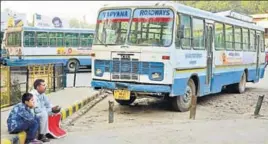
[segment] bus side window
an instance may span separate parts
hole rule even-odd
[[[65,42],[65,46],[67,47],[71,47],[72,45],[72,33],[66,33],[64,34]]]
[[[224,24],[220,23],[215,23],[215,49],[218,50],[224,50]]]
[[[56,47],[56,32],[50,32],[49,35],[49,46],[52,47]]]
[[[265,47],[264,36],[264,32],[261,32],[260,37],[260,44],[261,52],[264,52],[265,51]]]
[[[79,37],[78,39],[79,34],[77,33],[66,33],[64,39],[65,37],[65,46],[68,47],[79,47]]]
[[[48,33],[46,32],[37,32],[37,46],[40,47],[47,47],[48,45]]]
[[[235,27],[235,50],[239,50],[238,51],[242,50],[242,33],[241,35],[242,29],[239,27]]]
[[[180,40],[177,33],[178,33],[180,26],[179,28],[180,21],[180,17],[179,13],[177,13],[176,24],[177,29],[175,33],[176,34],[175,37],[175,46],[177,50],[180,46]]]
[[[226,24],[225,27],[225,35],[226,49],[229,50],[234,50],[233,45],[234,40],[233,35],[233,26],[231,25]]]
[[[243,50],[245,51],[249,51],[250,48],[249,43],[250,39],[249,41],[249,30],[244,28],[243,29]]]
[[[92,47],[94,36],[93,34],[89,34],[89,38],[88,43],[89,41],[89,46]]]
[[[184,33],[183,31],[184,35],[183,38],[181,40],[181,45],[183,49],[191,49],[191,34],[192,36],[191,32],[192,34],[191,27],[191,18],[190,16],[181,14],[180,17],[180,26],[183,27],[184,27]]]
[[[254,30],[250,30],[250,51],[255,51],[255,31]]]
[[[85,33],[81,33],[80,36],[80,41],[81,47],[91,47],[92,43],[92,38],[93,40],[92,34]]]
[[[73,33],[72,36],[72,46],[75,47],[79,47],[80,46],[79,43],[79,33]]]
[[[60,47],[64,46],[63,42],[64,38],[64,36],[62,32],[57,32],[56,39],[56,46],[59,47]]]
[[[35,47],[36,45],[35,40],[36,42],[35,32],[31,31],[24,31],[24,35],[23,39],[25,39],[23,41],[24,47]]]
[[[193,18],[193,30],[192,28],[193,32],[193,43],[194,49],[202,49],[206,48],[204,46],[204,20],[195,18]]]

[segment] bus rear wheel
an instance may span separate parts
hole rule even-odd
[[[185,112],[189,110],[191,106],[191,102],[194,95],[195,97],[196,93],[196,87],[194,82],[191,78],[188,82],[186,89],[186,93],[182,96],[178,96],[171,98],[171,100],[172,106],[175,111]]]
[[[74,59],[70,59],[67,64],[67,68],[69,72],[73,72],[77,71],[79,67],[79,64],[78,60]],[[77,66],[77,70],[76,69]]]
[[[235,92],[240,93],[244,93],[246,88],[246,73],[244,72],[239,83],[235,84]]]

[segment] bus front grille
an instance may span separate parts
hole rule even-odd
[[[127,59],[113,58],[112,63],[112,69],[111,71],[112,79],[117,80],[138,80],[139,68],[139,63],[138,59]]]
[[[96,71],[96,69],[100,69],[106,73],[110,73],[111,75],[111,79],[114,80],[135,80],[135,81],[139,80],[139,76],[142,75],[150,75],[154,72],[160,72],[163,76],[164,68],[164,64],[161,62],[142,62],[137,59],[130,59],[132,60],[126,59],[114,58],[111,60],[95,60],[95,64],[94,65]]]

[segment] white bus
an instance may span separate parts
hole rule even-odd
[[[191,105],[191,100],[194,95],[199,97],[220,92],[225,88],[241,93],[245,92],[246,82],[257,82],[264,77],[265,56],[264,49],[264,29],[254,24],[216,15],[212,13],[176,3],[170,2],[157,2],[154,4],[147,4],[137,3],[129,5],[112,5],[101,8],[98,14],[95,36],[92,48],[92,87],[112,90],[116,101],[120,104],[125,105],[129,105],[137,98],[142,95],[154,96],[159,97],[165,96],[170,98],[174,110],[183,112],[188,111]]]
[[[57,63],[63,63],[71,73],[75,71],[75,66],[84,66],[91,67],[91,62],[90,53],[94,36],[94,30],[89,29],[69,28],[53,28],[31,27],[25,27],[12,27],[6,29],[4,38],[3,43],[4,43],[3,50],[3,56],[4,60],[7,65],[21,65],[34,64]]]

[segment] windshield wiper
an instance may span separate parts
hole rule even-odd
[[[97,40],[103,45],[106,47],[107,47],[107,44],[106,44],[102,41],[99,39],[98,35],[96,35]]]

